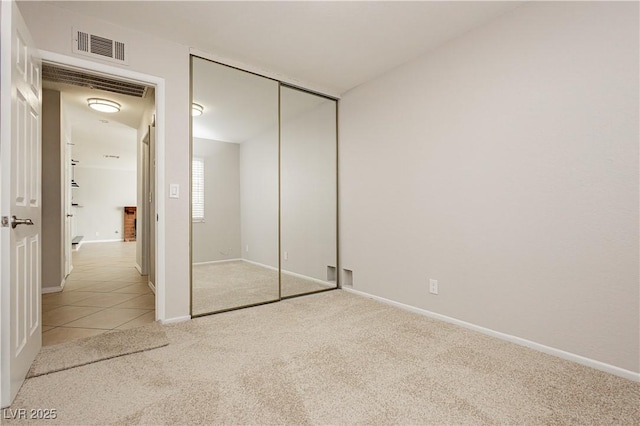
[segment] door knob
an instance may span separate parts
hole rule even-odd
[[[11,227],[14,228],[19,225],[34,225],[33,221],[30,219],[18,219],[14,214],[11,218]]]

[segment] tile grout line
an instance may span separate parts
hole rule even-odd
[[[131,243],[120,243],[116,246],[112,243],[101,246],[96,244],[93,252],[74,252],[74,256],[82,257],[74,260],[75,265],[74,272],[69,277],[64,293],[78,294],[79,299],[69,303],[51,304],[52,308],[46,312],[62,308],[96,308],[95,312],[83,315],[59,325],[43,325],[52,328],[42,333],[44,335],[54,330],[94,330],[106,333],[135,322],[155,311],[155,303],[151,308],[145,305],[145,300],[154,293],[149,293],[146,279],[141,279],[135,267],[131,266],[132,248]],[[114,313],[112,324],[118,324],[113,327],[103,327],[99,320],[94,323],[88,321],[91,326],[70,326],[73,322],[85,320],[93,315],[105,314],[109,315],[108,310]],[[119,295],[111,297],[122,300],[112,306],[92,306],[83,304],[85,300],[93,299],[99,304],[101,300],[108,299],[113,294]],[[119,314],[127,316],[127,310],[138,314],[120,324]],[[143,306],[122,306],[137,300]],[[74,340],[74,338],[58,339],[55,343]],[[84,298],[83,292],[93,293]],[[143,292],[133,290],[141,290],[140,285],[145,287]],[[96,288],[109,290],[96,292]],[[146,319],[140,322],[140,326],[147,322]],[[105,255],[106,250],[109,254]]]

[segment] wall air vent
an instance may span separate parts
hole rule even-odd
[[[73,31],[73,52],[109,61],[128,65],[128,58],[126,48],[126,42],[118,41],[103,35],[97,35],[75,29]]]

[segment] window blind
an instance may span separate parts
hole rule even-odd
[[[204,159],[194,157],[192,161],[192,221],[204,221],[205,215],[204,192]]]

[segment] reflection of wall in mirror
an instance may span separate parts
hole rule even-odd
[[[241,258],[240,245],[240,189],[239,144],[230,143],[198,138],[193,138],[193,156],[204,158],[205,218],[203,222],[193,222],[193,243],[192,262],[199,263]]]
[[[239,258],[274,268],[278,266],[278,129],[272,127],[244,142],[237,144],[194,138],[194,157],[203,157],[205,161],[205,222],[193,222],[193,263],[201,263]],[[281,147],[282,223],[281,248],[289,254],[287,260],[283,260],[283,270],[327,281],[327,266],[336,266],[336,146],[335,101],[325,101],[309,110],[287,116],[283,123]]]
[[[337,257],[336,246],[336,123],[335,119],[336,105],[334,101],[324,100],[314,107],[296,114],[295,107],[291,107],[291,114],[284,114],[281,132],[281,214],[282,225],[281,236],[282,251],[288,253],[282,260],[282,270],[325,281],[327,277],[327,266],[336,266]],[[306,93],[288,89],[283,94],[282,101],[285,108],[290,97],[305,97],[314,96],[317,103],[318,97]]]
[[[241,210],[242,258],[249,261],[254,262],[274,268],[278,268],[278,135],[277,128],[273,127],[240,144],[240,164]]]

